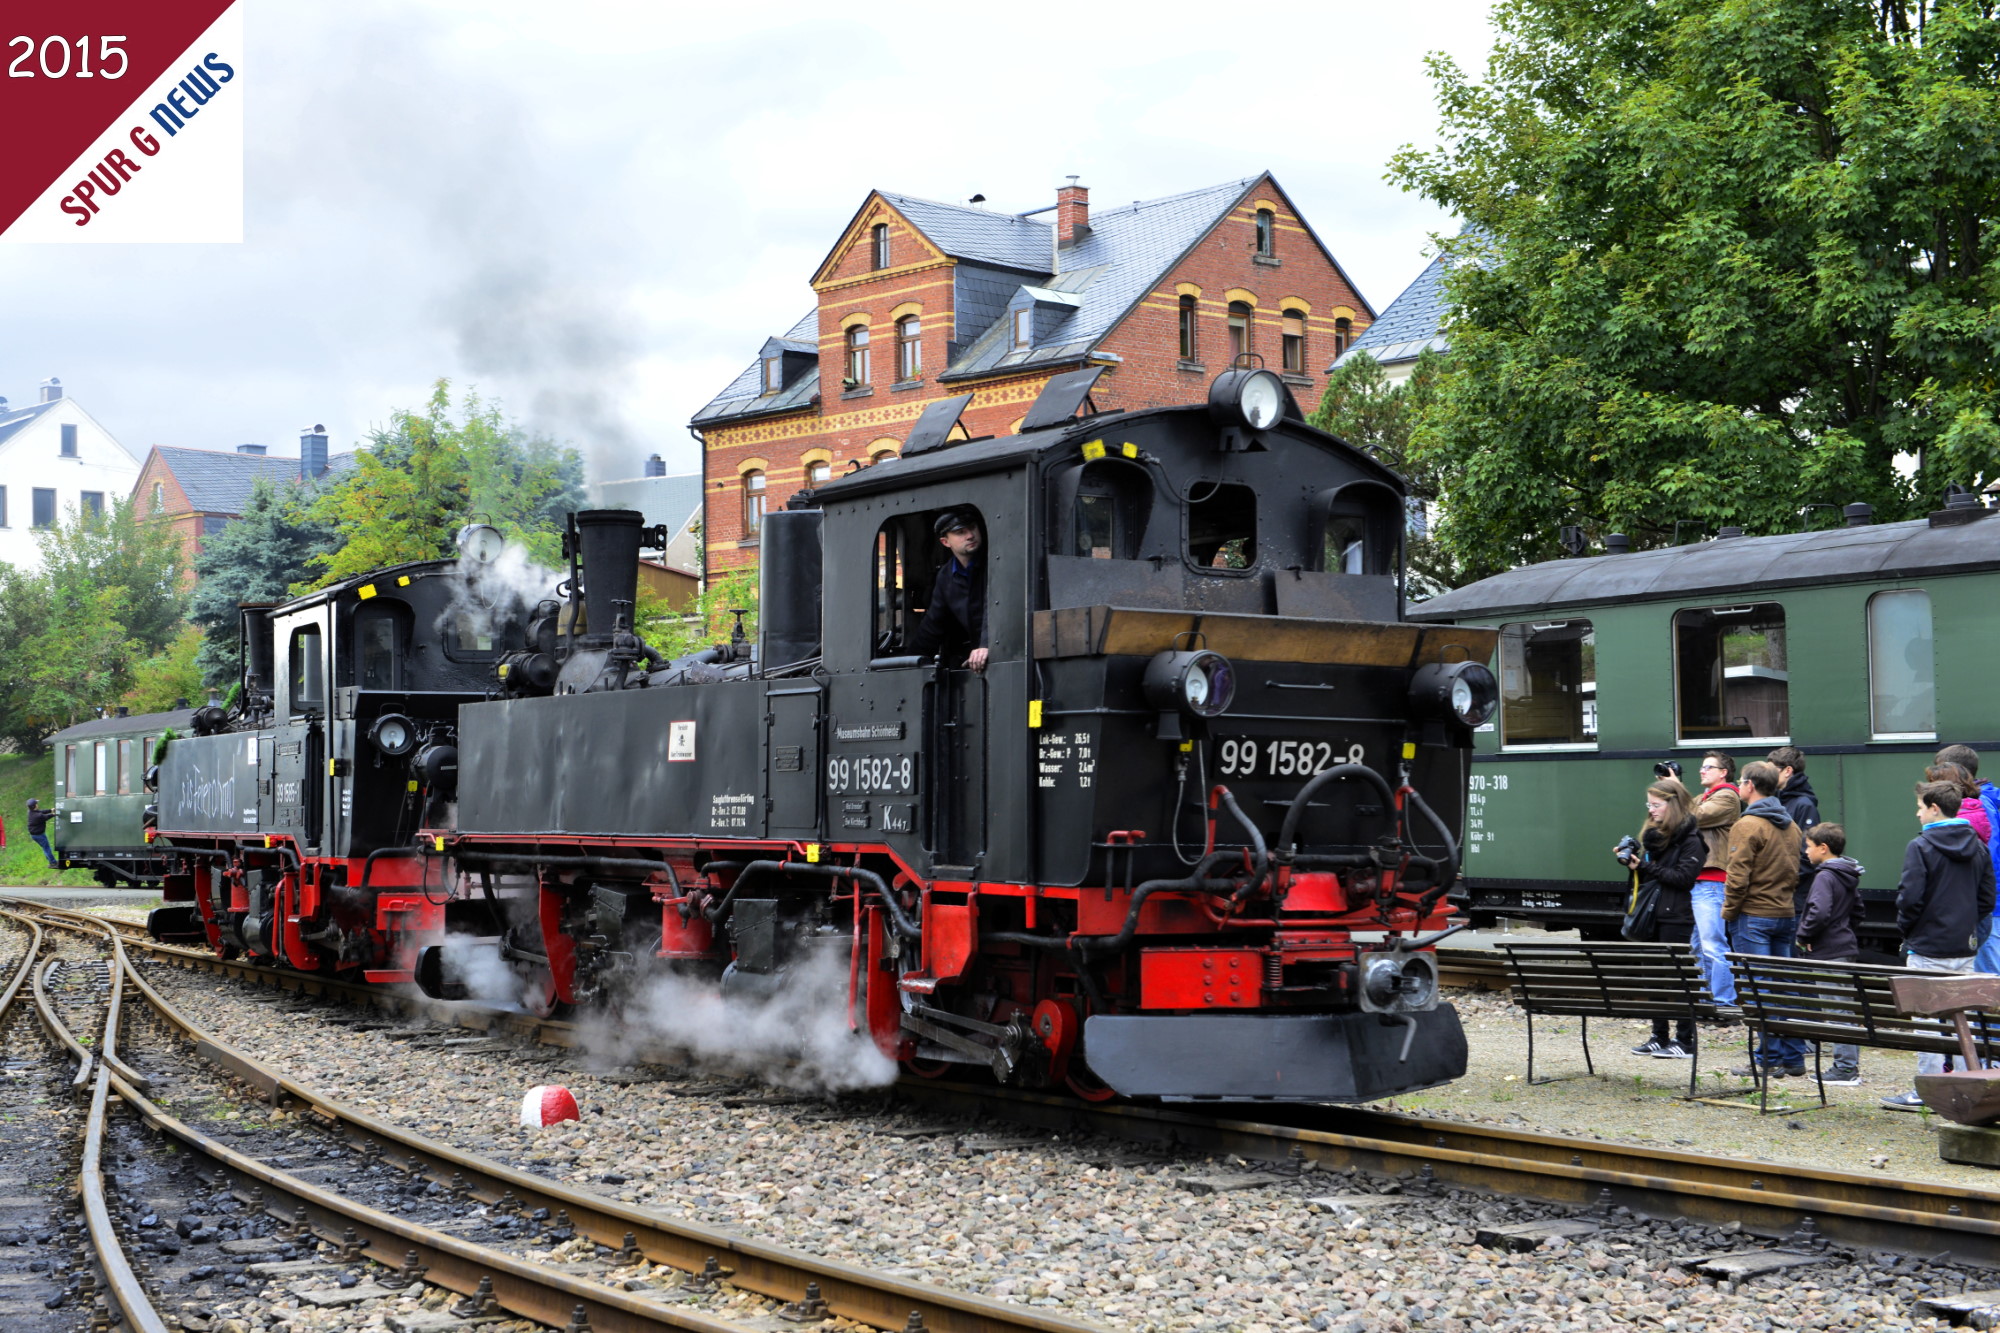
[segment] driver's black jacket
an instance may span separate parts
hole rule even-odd
[[[916,629],[911,646],[919,654],[934,654],[954,665],[962,664],[973,647],[989,647],[985,622],[985,560],[978,553],[969,567],[961,565],[956,557],[947,560],[938,572],[925,613]]]

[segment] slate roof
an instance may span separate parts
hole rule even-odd
[[[49,402],[37,403],[18,409],[0,415],[0,445],[4,445],[11,436],[15,434],[61,400],[53,400]]]
[[[1384,364],[1413,360],[1426,348],[1442,351],[1447,346],[1442,330],[1447,308],[1444,259],[1440,256],[1429,265],[1329,368],[1336,367],[1358,351],[1365,351]]]
[[[1003,212],[962,205],[947,204],[880,190],[876,192],[938,248],[951,257],[1039,273],[1051,272],[1055,239],[1054,224]]]
[[[606,507],[638,510],[644,514],[647,525],[666,524],[670,537],[678,534],[699,510],[702,502],[701,474],[690,474],[636,478],[599,482],[589,488],[593,503]]]
[[[819,373],[816,365],[776,394],[766,396],[762,393],[763,367],[761,357],[752,361],[738,376],[695,415],[692,423],[698,426],[724,420],[793,410],[809,405],[819,390]],[[798,350],[817,351],[818,310],[816,306],[776,340],[783,344],[795,345]]]
[[[255,481],[259,476],[268,477],[276,486],[299,481],[300,460],[296,457],[245,454],[171,446],[153,446],[187,496],[192,512],[240,516],[247,504]],[[336,475],[356,465],[351,452],[328,458],[328,476]]]

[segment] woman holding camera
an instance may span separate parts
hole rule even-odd
[[[1677,777],[1663,777],[1646,789],[1646,821],[1636,839],[1623,839],[1615,853],[1620,862],[1636,873],[1640,884],[1658,885],[1654,938],[1658,943],[1687,941],[1695,921],[1691,890],[1708,857],[1708,847],[1696,820],[1692,796]],[[1669,1039],[1667,1018],[1654,1018],[1652,1039],[1634,1048],[1632,1053],[1670,1059],[1693,1059],[1697,1031],[1693,1018],[1679,1018],[1675,1035]]]

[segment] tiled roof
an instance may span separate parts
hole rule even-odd
[[[762,394],[763,370],[761,357],[752,361],[730,384],[695,415],[692,423],[698,426],[732,418],[793,410],[808,405],[818,392],[818,370],[816,365],[776,394]],[[816,306],[776,340],[802,350],[817,351],[818,311]]]
[[[604,507],[632,509],[642,512],[648,525],[665,524],[671,537],[677,534],[699,510],[702,499],[700,473],[635,478],[601,482],[590,487],[591,502]]]
[[[1415,360],[1424,349],[1444,351],[1448,343],[1442,331],[1449,305],[1445,279],[1449,268],[1443,255],[1434,259],[1408,288],[1396,298],[1332,366],[1337,366],[1356,351],[1365,351],[1383,364]],[[1484,238],[1485,232],[1469,225],[1460,237]]]
[[[260,476],[269,478],[275,484],[292,484],[299,480],[300,460],[296,457],[282,457],[167,446],[154,447],[188,498],[192,512],[240,516],[247,504],[255,481]],[[355,466],[353,453],[335,455],[328,460],[329,477]]]
[[[0,444],[4,444],[9,438],[61,400],[53,400],[49,402],[38,403],[0,415]]]
[[[1050,273],[1053,264],[1054,228],[1050,223],[970,206],[947,204],[878,190],[880,195],[940,250],[953,257],[1039,273]]]

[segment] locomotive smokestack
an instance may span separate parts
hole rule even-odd
[[[635,604],[639,554],[645,517],[639,511],[621,510],[586,510],[576,515],[580,556],[583,570],[587,635],[594,639],[611,635],[619,611],[631,616]]]

